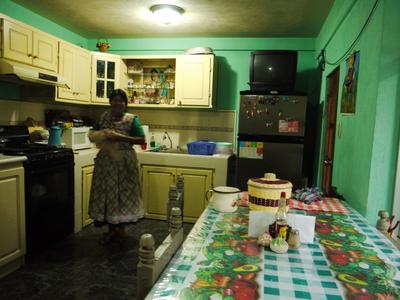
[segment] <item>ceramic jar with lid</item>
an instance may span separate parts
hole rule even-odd
[[[288,200],[291,196],[292,190],[292,184],[290,181],[282,179],[278,179],[274,173],[266,173],[263,178],[255,178],[249,179],[247,183],[248,187],[248,194],[249,206],[251,210],[259,210],[276,212],[279,206],[279,200],[283,191],[287,200],[287,209],[289,208],[289,200]]]

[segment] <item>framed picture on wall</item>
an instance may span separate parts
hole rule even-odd
[[[357,87],[358,76],[359,66],[359,61],[360,55],[359,51],[355,51],[349,56],[346,61],[346,75],[344,79],[343,86],[341,102],[341,114],[355,114],[356,103]]]

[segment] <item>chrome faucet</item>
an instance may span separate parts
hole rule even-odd
[[[173,145],[172,146],[172,141],[167,131],[165,131],[162,139],[162,144],[164,141],[164,140],[168,139],[170,143],[170,145],[169,149],[172,149]]]

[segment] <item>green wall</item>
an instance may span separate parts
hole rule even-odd
[[[239,91],[248,89],[250,52],[255,50],[274,49],[297,50],[299,54],[298,61],[298,75],[296,83],[296,90],[303,92],[307,92],[313,87],[312,83],[315,69],[314,56],[315,39],[309,38],[169,38],[147,39],[142,38],[140,39],[107,39],[111,44],[110,53],[125,55],[176,54],[182,54],[185,49],[198,46],[206,46],[212,48],[217,58],[219,71],[218,78],[217,109],[238,109],[239,96]],[[97,50],[95,46],[97,41],[93,39],[89,41],[89,48],[93,50]]]
[[[71,43],[75,44],[84,48],[88,48],[88,40],[85,38],[55,23],[25,8],[9,0],[0,0],[0,12],[10,17],[32,26],[55,36]]]
[[[392,36],[398,34],[398,21],[395,15],[399,10],[399,1],[393,0],[381,0],[368,26],[355,46],[355,50],[360,52],[360,61],[355,115],[341,115],[340,110],[340,103],[343,79],[345,75],[345,62],[340,63],[340,81],[337,124],[342,123],[342,137],[336,135],[334,157],[334,166],[332,183],[351,205],[367,217],[370,222],[375,222],[378,210],[383,209],[390,210],[392,205],[394,181],[394,169],[396,158],[399,127],[398,87],[399,65],[399,47],[394,45],[399,42],[399,36],[395,42]],[[332,9],[316,41],[316,55],[326,45],[327,41],[332,38],[326,48],[327,61],[333,62],[344,54],[360,31],[373,5],[375,0],[352,1],[344,0],[336,0]],[[339,65],[327,65],[323,75],[321,89],[321,103],[326,98],[326,77]],[[318,183],[321,179],[321,162],[319,166]]]

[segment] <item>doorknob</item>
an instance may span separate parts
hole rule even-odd
[[[323,163],[326,165],[332,165],[332,160],[327,158],[325,159],[324,159]]]

